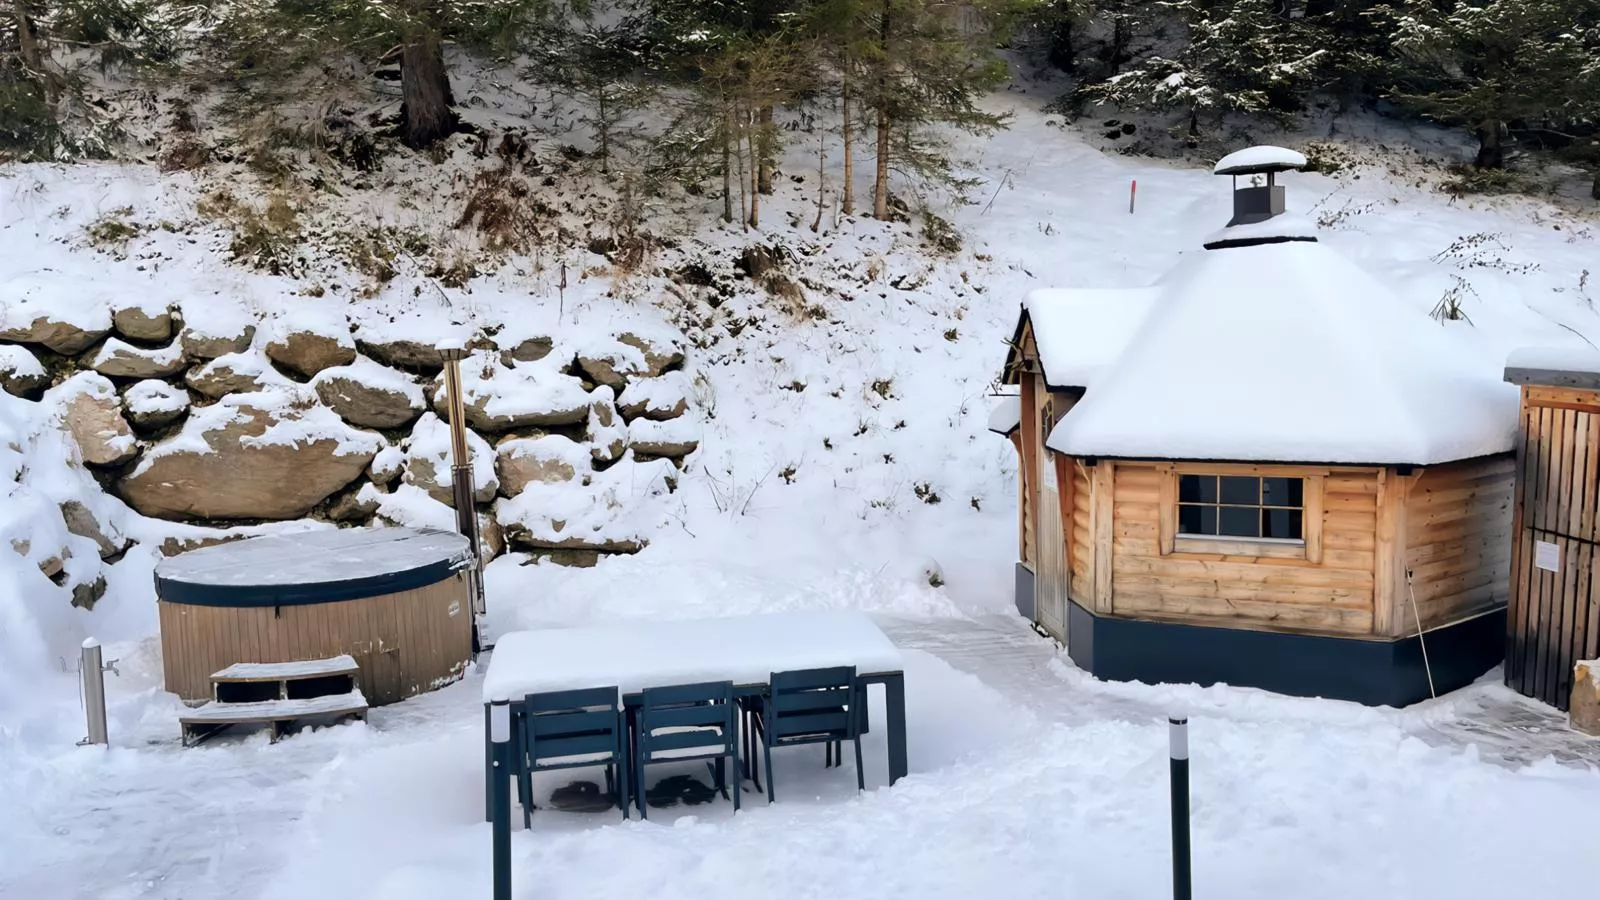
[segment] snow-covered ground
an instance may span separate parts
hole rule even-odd
[[[857,796],[849,770],[823,770],[820,751],[782,754],[776,807],[754,796],[737,819],[722,801],[633,821],[545,812],[515,841],[519,897],[666,897],[1155,897],[1166,891],[1165,712],[1180,707],[1194,714],[1196,880],[1202,897],[1502,897],[1510,893],[1579,896],[1593,886],[1580,861],[1593,852],[1600,772],[1580,766],[1491,762],[1460,742],[1421,739],[1505,699],[1491,688],[1399,713],[1231,690],[1097,684],[1008,618],[1016,521],[1013,449],[985,431],[990,392],[1023,292],[1036,287],[1129,287],[1148,284],[1228,219],[1227,181],[1201,171],[1103,155],[1019,93],[992,99],[1018,113],[1011,131],[963,146],[983,182],[974,205],[941,211],[968,237],[960,254],[930,256],[911,227],[827,216],[820,235],[809,231],[815,161],[798,145],[759,234],[728,226],[679,237],[675,261],[703,258],[725,270],[737,251],[766,238],[788,246],[815,314],[800,314],[746,283],[711,308],[639,275],[616,297],[605,274],[574,281],[554,309],[554,272],[517,267],[438,296],[403,276],[377,298],[347,301],[352,315],[416,314],[420,328],[491,323],[584,329],[667,315],[700,341],[687,363],[703,434],[675,492],[645,503],[651,546],[583,570],[499,558],[488,573],[490,630],[806,608],[866,609],[907,649],[911,777],[886,790],[881,732],[867,742],[868,792]],[[175,699],[162,691],[147,545],[111,565],[108,592],[92,614],[68,608],[61,589],[0,550],[0,896],[37,898],[435,898],[488,892],[489,833],[482,821],[480,671],[448,689],[372,713],[371,722],[307,733],[273,746],[260,734],[179,749]],[[1289,206],[1321,223],[1321,238],[1391,285],[1410,307],[1426,313],[1452,292],[1469,320],[1442,324],[1477,345],[1489,371],[1522,344],[1600,341],[1592,275],[1600,249],[1593,220],[1525,199],[1458,202],[1371,167],[1334,176],[1288,174]],[[120,258],[84,247],[83,228],[124,205],[145,222],[192,218],[195,179],[115,166],[0,170],[0,286],[49,281],[92,308],[90,290],[244,298],[255,312],[283,311],[304,285],[223,264],[217,239],[151,229]],[[59,469],[59,444],[4,440],[35,433],[34,408],[0,393],[0,487],[19,477],[87,498],[97,489]],[[78,748],[83,723],[69,654],[92,632],[122,670],[109,680],[112,750]],[[21,507],[0,510],[0,531],[11,537],[31,521]]]

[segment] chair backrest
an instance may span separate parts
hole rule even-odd
[[[643,689],[638,718],[638,742],[647,759],[658,753],[680,756],[725,754],[734,752],[737,733],[733,686],[731,682],[708,682]]]
[[[530,759],[536,763],[543,760],[608,753],[614,755],[620,753],[619,693],[616,687],[528,694],[523,703],[524,742]]]
[[[774,739],[808,736],[829,736],[842,740],[855,738],[858,725],[857,711],[856,668],[848,666],[772,673],[770,684],[770,713],[767,725]]]

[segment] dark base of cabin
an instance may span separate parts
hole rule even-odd
[[[1152,683],[1224,684],[1257,688],[1287,695],[1345,700],[1372,706],[1401,707],[1430,698],[1428,678],[1419,641],[1415,636],[1389,641],[1288,634],[1098,616],[1072,602],[1068,604],[1068,654],[1079,667],[1104,680]],[[1501,609],[1433,630],[1425,635],[1435,688],[1441,694],[1467,686],[1502,660],[1507,616]]]
[[[1030,621],[1036,621],[1035,608],[1035,574],[1022,563],[1018,562],[1015,567],[1015,605],[1020,615]]]

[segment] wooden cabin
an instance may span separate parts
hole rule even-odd
[[[1151,286],[1122,290],[1043,290],[1025,297],[1002,377],[1018,391],[995,410],[989,426],[1014,440],[1021,464],[1017,608],[1095,676],[1118,680],[1252,686],[1278,692],[1400,706],[1465,685],[1501,660],[1510,577],[1516,392],[1439,324],[1317,239],[1315,224],[1288,214],[1276,174],[1305,165],[1303,156],[1281,148],[1257,147],[1228,156],[1214,171],[1235,177],[1233,220]],[[1238,175],[1267,182],[1238,187]]]
[[[1600,352],[1532,349],[1512,354],[1503,377],[1521,388],[1521,426],[1518,443],[1514,546],[1505,671],[1506,684],[1521,693],[1567,711],[1574,696],[1576,665],[1600,658],[1600,593],[1596,587],[1596,546],[1600,539],[1600,382]]]

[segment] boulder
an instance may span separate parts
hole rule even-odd
[[[97,374],[82,372],[56,388],[52,393],[61,399],[61,422],[79,448],[82,460],[86,463],[99,466],[116,466],[131,460],[138,452],[137,441],[121,411],[121,402],[110,381]]]
[[[127,389],[123,397],[126,416],[135,429],[148,432],[164,427],[181,418],[190,408],[190,399],[187,391],[160,380],[147,380],[138,382]]]
[[[394,368],[426,374],[435,374],[442,370],[444,361],[433,343],[402,339],[371,339],[357,338],[357,346],[361,353]]]
[[[161,342],[169,340],[173,336],[174,326],[173,318],[169,310],[157,307],[129,305],[116,309],[112,316],[112,323],[116,332],[130,339],[151,342]]]
[[[203,331],[195,327],[184,328],[179,340],[185,354],[194,359],[212,360],[232,354],[242,353],[251,347],[256,329],[254,324],[234,323],[235,327],[210,331]]]
[[[184,379],[190,388],[211,399],[218,399],[228,395],[258,391],[271,384],[284,384],[288,381],[273,369],[259,352],[238,352],[226,354],[188,372]]]
[[[404,483],[420,488],[438,502],[453,506],[453,474],[449,425],[433,414],[424,415],[417,423],[407,446]],[[495,454],[488,444],[474,432],[468,431],[466,437],[472,464],[474,502],[486,503],[494,498],[500,487],[495,471]]]
[[[107,590],[107,582],[103,574],[95,577],[92,581],[75,584],[71,590],[72,596],[71,605],[78,608],[92,610],[95,604],[103,597]]]
[[[45,577],[54,579],[64,571],[65,561],[70,554],[67,548],[63,547],[56,552],[37,558],[36,563],[40,571]],[[23,538],[12,538],[10,542],[12,551],[20,557],[29,558],[33,548],[31,540]]]
[[[578,483],[551,483],[529,482],[516,497],[499,500],[494,510],[505,531],[508,544],[525,549],[627,553],[638,552],[646,543],[637,506],[649,497],[665,494],[675,486],[676,470],[666,459],[639,463],[629,455],[605,470],[594,472]]]
[[[580,380],[563,372],[551,358],[511,368],[502,365],[496,357],[478,353],[462,362],[462,396],[467,424],[476,431],[495,434],[522,428],[574,425],[586,422],[590,411],[590,397]],[[447,415],[447,393],[443,388],[441,383],[434,394],[433,407],[442,417]]]
[[[244,539],[251,535],[244,533],[236,533],[223,532],[207,529],[195,529],[203,533],[184,536],[170,536],[163,539],[158,548],[163,557],[169,557],[196,550]]]
[[[530,484],[561,484],[573,481],[591,469],[589,449],[584,445],[561,435],[547,435],[533,438],[520,438],[503,441],[496,449],[496,468],[502,494],[507,497],[516,497]]]
[[[617,401],[618,408],[624,417],[629,420],[642,418],[663,421],[678,418],[688,411],[688,398],[687,380],[681,371],[674,371],[659,377],[636,379],[629,384]]]
[[[594,391],[586,430],[586,434],[592,445],[592,456],[598,462],[607,463],[620,458],[627,447],[628,430],[614,404],[612,389],[602,386]]]
[[[33,354],[21,345],[0,344],[0,388],[13,395],[21,397],[32,397],[49,385],[49,373]]]
[[[513,365],[518,362],[533,362],[543,359],[552,352],[554,345],[553,339],[549,337],[535,336],[520,341],[508,348],[501,351],[500,357],[503,364],[509,366]]]
[[[480,554],[480,560],[485,564],[502,555],[506,549],[506,543],[503,529],[497,519],[491,513],[485,512],[478,515]]]
[[[634,332],[625,332],[618,335],[617,340],[621,343],[636,349],[644,356],[645,366],[642,374],[648,377],[655,377],[682,366],[685,360],[684,350],[679,339],[661,336],[655,337],[647,337]]]
[[[1600,660],[1576,662],[1569,709],[1570,723],[1573,728],[1586,734],[1600,737]]]
[[[327,369],[350,364],[356,359],[356,348],[347,331],[287,329],[280,329],[279,333],[266,344],[265,353],[273,361],[305,376],[312,377]]]
[[[141,514],[162,518],[253,519],[282,520],[303,517],[330,496],[360,477],[384,442],[376,435],[350,428],[307,392],[277,389],[256,393],[231,395],[210,406],[194,410],[179,433],[150,449],[137,467],[118,484],[120,495]]]
[[[384,448],[375,455],[368,469],[368,476],[375,485],[387,487],[404,474],[405,452],[400,447],[391,445]]]
[[[109,315],[88,316],[92,323],[68,321],[49,315],[40,314],[25,322],[16,321],[9,325],[4,324],[8,320],[16,320],[16,316],[6,316],[0,320],[0,341],[42,345],[56,353],[69,356],[81,353],[105,337],[110,331]]]
[[[128,538],[115,529],[105,527],[91,509],[77,500],[69,500],[61,503],[60,508],[68,531],[73,534],[93,540],[97,546],[102,559],[111,558],[124,551],[130,542]]]
[[[325,369],[317,374],[312,383],[320,399],[341,417],[352,424],[375,428],[398,428],[415,420],[423,412],[425,400],[422,389],[404,374],[363,359],[357,359],[352,364]]]
[[[577,360],[580,369],[597,384],[608,387],[616,391],[622,391],[631,377],[647,373],[647,364],[641,350],[615,341],[588,348],[578,353]]]
[[[328,506],[327,515],[332,521],[346,523],[364,523],[370,521],[378,512],[382,495],[369,484],[363,483],[357,490],[345,490]]]
[[[176,342],[157,349],[145,349],[133,346],[113,336],[105,342],[91,360],[90,367],[101,374],[113,377],[141,379],[166,378],[182,372],[188,364],[181,345]]]
[[[668,421],[658,421],[647,419],[638,419],[629,424],[629,445],[636,454],[642,456],[680,459],[687,456],[698,448],[699,430],[687,418]]]

